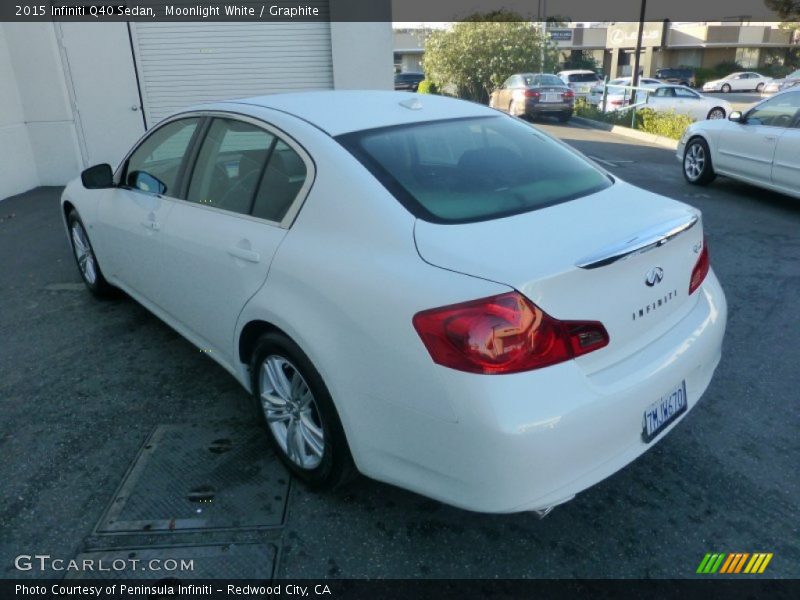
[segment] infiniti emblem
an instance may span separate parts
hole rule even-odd
[[[646,273],[645,282],[648,287],[652,287],[661,282],[663,278],[663,269],[660,267],[655,267]]]

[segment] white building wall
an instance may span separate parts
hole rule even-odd
[[[0,23],[0,94],[0,199],[38,185],[38,176],[27,128],[21,99],[6,37],[4,24]]]
[[[380,89],[389,90],[393,89],[393,44],[391,22],[331,22],[331,39],[334,89]]]
[[[73,114],[65,79],[64,69],[53,23],[5,23],[4,27],[6,35],[6,41],[14,70],[38,177],[38,185],[61,185],[76,176],[81,167],[80,153]]]

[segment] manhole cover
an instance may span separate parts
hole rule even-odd
[[[155,548],[134,548],[122,550],[88,552],[80,554],[75,558],[76,564],[83,566],[81,571],[68,571],[65,579],[161,579],[165,580],[226,579],[272,579],[277,551],[274,545],[266,544],[232,544]]]
[[[157,427],[144,446],[96,529],[96,533],[153,532],[222,529],[243,529],[279,527],[283,522],[289,487],[289,476],[270,448],[264,432],[254,427],[230,428],[168,425]]]

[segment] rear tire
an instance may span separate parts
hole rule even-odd
[[[709,112],[706,118],[710,120],[723,119],[726,117],[726,111],[721,107],[713,107]]]
[[[271,332],[263,335],[257,342],[250,365],[254,407],[278,457],[293,474],[313,489],[334,489],[353,479],[358,473],[352,458],[342,425],[330,394],[319,373],[305,354],[291,339],[278,332]]]
[[[728,84],[723,84],[721,88],[721,91],[725,93],[730,93],[731,91],[731,86]]]
[[[84,226],[76,211],[72,209],[67,217],[67,221],[71,246],[81,278],[88,289],[93,295],[99,298],[106,298],[112,296],[115,288],[108,283],[103,274]]]
[[[687,144],[682,162],[683,166],[683,173],[685,178],[690,184],[697,185],[706,185],[715,179],[716,175],[713,170],[711,160],[709,147],[704,139],[697,137],[691,139]]]
[[[756,92],[761,93],[762,93],[765,86],[766,85],[762,82],[763,83],[759,83],[756,88]]]
[[[573,113],[570,111],[566,112],[564,112],[559,114],[557,118],[559,122],[563,123],[567,123],[572,116]]]

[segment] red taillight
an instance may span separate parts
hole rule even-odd
[[[624,104],[624,101],[619,99],[613,99],[615,100],[610,100],[609,103],[610,104],[614,106],[620,106]]]
[[[541,93],[535,90],[525,90],[524,95],[525,97],[530,98],[539,98]]]
[[[703,248],[693,269],[690,281],[689,294],[690,295],[700,286],[709,272],[710,264],[707,240],[704,237],[703,244]]]
[[[563,93],[563,98],[566,99],[573,99],[575,95],[573,91],[572,90],[568,90]]]
[[[552,318],[516,291],[497,296],[423,311],[414,315],[413,324],[434,361],[438,364],[467,372],[491,374],[504,374],[531,370],[566,361],[606,346],[610,340],[603,325],[595,321],[562,321]]]

